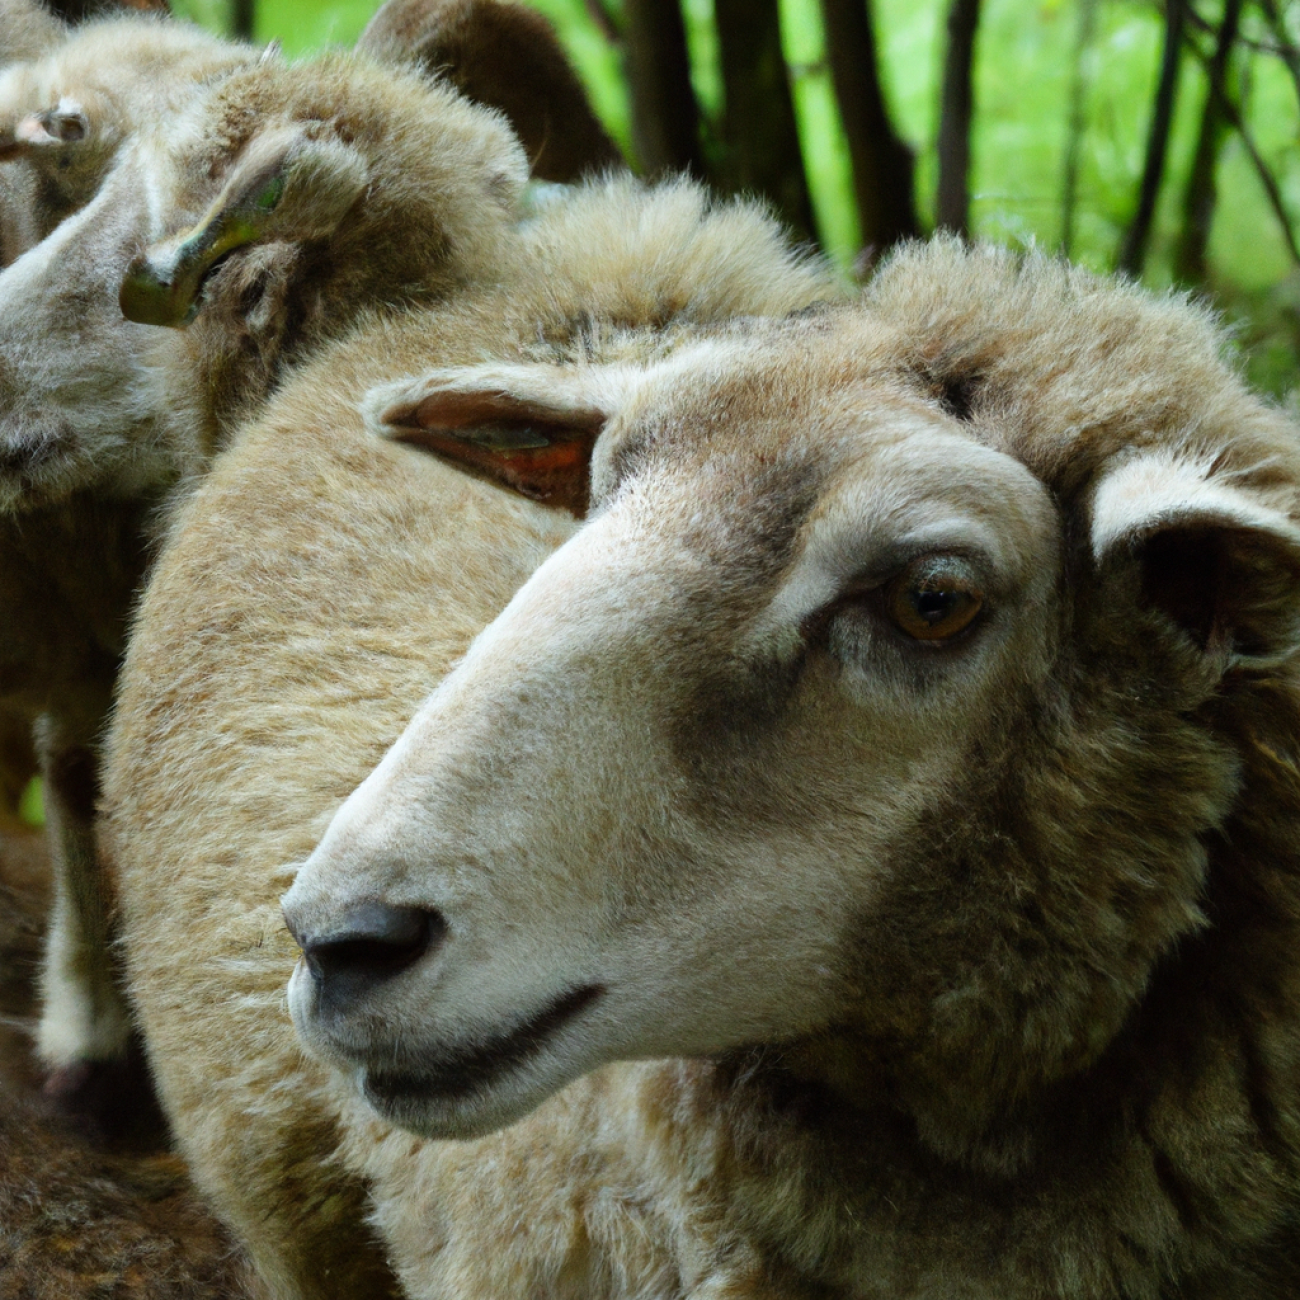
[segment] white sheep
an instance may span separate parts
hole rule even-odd
[[[379,386],[367,409],[385,434],[505,481],[579,498],[591,440],[590,520],[522,586],[333,819],[284,901],[303,953],[288,1000],[306,1044],[362,1096],[332,1120],[329,1080],[286,1048],[277,975],[292,958],[268,897],[401,715],[537,554],[494,543],[511,503],[379,440],[371,450],[289,402],[242,443],[192,505],[144,603],[114,739],[108,798],[133,980],[165,1098],[204,1184],[250,1239],[276,1232],[305,1254],[371,1189],[377,1224],[408,1295],[1041,1297],[1291,1296],[1300,1244],[1300,860],[1298,856],[1300,444],[1290,421],[1245,391],[1206,312],[1055,263],[948,242],[903,251],[858,305],[603,351],[600,339],[452,363],[458,340],[432,330],[429,374]],[[307,1177],[340,1137],[356,1184]],[[333,1273],[289,1283],[280,1294],[349,1294]],[[346,387],[395,369],[358,350]],[[310,448],[311,474],[283,473],[290,447]]]
[[[133,594],[144,571],[151,518],[179,480],[199,474],[225,437],[261,403],[290,367],[342,331],[370,304],[433,303],[468,281],[497,279],[509,262],[527,164],[505,121],[421,73],[341,54],[292,65],[271,54],[220,77],[154,130],[137,133],[93,200],[0,275],[0,601],[8,632],[0,647],[0,701],[42,719],[38,734],[51,828],[60,851],[38,1048],[52,1070],[51,1090],[75,1102],[91,1072],[124,1056],[130,1028],[108,949],[108,897],[94,867],[91,820],[96,792],[96,756]],[[187,330],[156,329],[194,318]]]
[[[365,1184],[339,1162],[338,1092],[327,1070],[302,1055],[283,1004],[296,953],[278,909],[288,866],[306,857],[338,804],[376,761],[447,667],[533,570],[575,527],[567,510],[535,504],[371,436],[357,407],[361,394],[441,361],[550,359],[596,373],[586,358],[670,354],[694,328],[744,312],[787,312],[838,292],[824,268],[791,254],[771,219],[745,204],[714,207],[686,181],[648,191],[626,180],[592,184],[545,208],[525,227],[519,268],[498,290],[464,294],[441,309],[372,321],[298,373],[216,463],[176,518],[136,621],[106,752],[103,840],[117,880],[130,985],[162,1101],[199,1185],[247,1246],[269,1293],[280,1298],[388,1294],[395,1286],[366,1215]],[[503,409],[483,444],[515,447],[516,482],[541,498],[571,448],[528,448],[540,437]],[[397,1133],[391,1140],[414,1154],[420,1142]]]

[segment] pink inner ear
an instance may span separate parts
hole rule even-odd
[[[29,115],[20,121],[14,131],[16,147],[42,146],[61,142],[36,115]]]
[[[435,392],[415,403],[391,407],[381,418],[395,440],[419,447],[451,463],[541,503],[569,510],[578,517],[585,515],[589,500],[591,449],[606,419],[603,413],[591,410],[564,410],[499,392]],[[537,442],[512,445],[509,436],[494,446],[491,433],[513,428],[537,436]],[[475,430],[490,436],[474,438]]]
[[[588,409],[566,409],[520,398],[505,392],[463,392],[443,391],[431,394],[409,407],[394,409],[384,415],[385,424],[431,428],[457,429],[506,421],[532,424],[566,430],[596,431],[603,425],[605,417],[601,412]]]

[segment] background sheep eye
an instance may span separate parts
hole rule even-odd
[[[963,566],[956,567],[952,561],[930,557],[912,564],[885,586],[885,609],[890,620],[907,635],[919,640],[940,641],[950,639],[967,628],[981,611],[984,597]]]

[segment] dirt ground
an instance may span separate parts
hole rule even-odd
[[[167,1133],[155,1109],[138,1101],[148,1093],[143,1074],[111,1081],[121,1100],[94,1115],[67,1115],[43,1096],[30,1044],[35,1012],[35,978],[49,887],[49,866],[42,835],[10,826],[0,829],[0,1300],[219,1300],[234,1300],[251,1295],[237,1251],[191,1190],[183,1162],[168,1149]]]

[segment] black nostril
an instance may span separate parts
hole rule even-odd
[[[448,927],[440,913],[429,909],[393,906],[370,900],[354,908],[341,919],[337,928],[325,934],[299,937],[306,964],[323,995],[344,999],[360,994],[405,970],[442,939]]]

